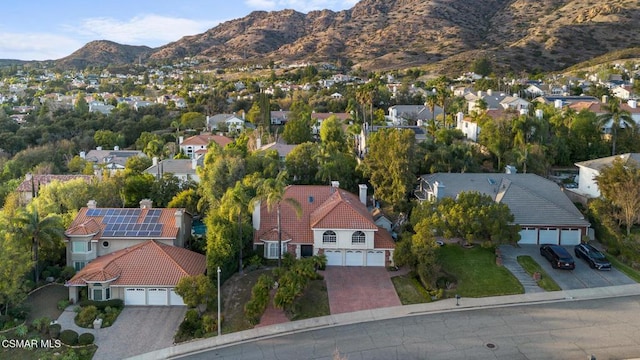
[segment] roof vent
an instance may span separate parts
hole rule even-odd
[[[313,196],[309,196],[308,198],[308,202],[311,203],[313,203],[314,199],[314,198]]]

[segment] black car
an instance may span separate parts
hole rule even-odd
[[[611,270],[611,263],[605,258],[604,254],[594,247],[588,244],[583,243],[575,246],[574,251],[576,257],[584,259],[588,263],[591,268],[601,270]]]
[[[561,246],[557,245],[549,244],[540,246],[540,254],[546,258],[551,264],[554,269],[566,269],[571,270],[575,269],[575,263],[573,258],[569,252]]]

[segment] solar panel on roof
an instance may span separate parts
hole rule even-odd
[[[105,215],[109,216],[114,214],[116,209],[108,209],[104,215]]]

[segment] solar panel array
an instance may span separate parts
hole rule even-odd
[[[140,219],[143,209],[136,208],[134,209],[87,209],[87,216],[94,217],[103,217],[102,222],[106,225],[102,236],[107,237],[156,237],[161,235],[162,231],[162,224],[158,223],[161,213],[161,209],[149,209],[143,219]]]

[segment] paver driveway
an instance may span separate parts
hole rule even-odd
[[[383,267],[337,267],[329,266],[323,273],[327,287],[330,309],[331,314],[345,313],[349,312],[402,305],[390,278],[392,273]]]
[[[157,307],[135,306],[126,306],[112,326],[97,331],[95,343],[99,346],[93,358],[95,360],[118,360],[171,346],[173,342],[173,338],[179,325],[183,319],[187,309],[186,307],[170,306]]]

